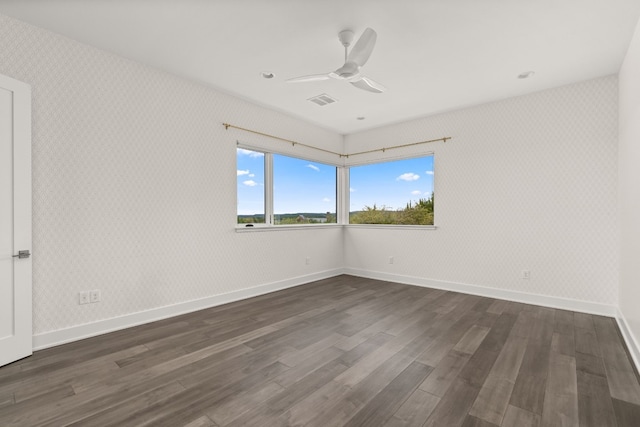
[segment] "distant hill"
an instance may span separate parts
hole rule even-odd
[[[275,214],[276,217],[284,219],[287,218],[296,218],[301,215],[307,218],[326,218],[326,212],[320,213],[315,213],[303,212],[301,213],[293,213],[279,214]],[[264,214],[257,214],[255,215],[237,215],[238,219],[252,219],[250,218],[260,219],[264,221]],[[335,216],[335,213],[331,213],[331,215]]]

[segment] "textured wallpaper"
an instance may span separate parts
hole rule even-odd
[[[353,268],[601,303],[617,306],[618,261],[617,172],[617,77],[611,76],[347,136],[346,151],[353,152],[376,146],[380,147],[451,136],[451,141],[414,148],[435,152],[435,220],[438,230],[377,230],[348,228],[345,237],[346,265]],[[532,272],[529,280],[521,279],[522,269]],[[395,256],[394,265],[388,265],[388,256]]]
[[[236,139],[259,145],[275,143],[230,130],[225,132],[222,121],[338,151],[343,147],[341,136],[202,86],[0,15],[0,73],[31,84],[33,92],[33,255],[34,334],[55,330],[342,267],[341,229],[333,229],[256,233],[235,233],[236,179],[235,169]],[[101,289],[103,302],[78,306],[78,291]],[[307,255],[312,259],[311,265],[304,265]]]
[[[618,256],[616,192],[617,166],[617,78],[608,77],[343,137],[317,127],[4,16],[0,15],[0,73],[31,84],[33,92],[33,199],[34,333],[38,334],[346,266],[354,268],[616,305],[617,298]],[[350,152],[447,136],[454,140],[419,148],[435,152],[436,230],[321,229],[279,232],[235,233],[235,142],[271,147],[276,142],[221,127],[222,121],[333,150]],[[103,302],[78,306],[78,291],[101,289]],[[521,280],[521,270],[531,270],[531,280]],[[287,148],[291,154],[306,155],[301,148]],[[415,149],[385,155],[416,154]],[[388,256],[395,257],[394,265],[387,264]]]

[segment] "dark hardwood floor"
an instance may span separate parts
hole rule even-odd
[[[294,288],[36,352],[31,357],[0,368],[0,426],[273,426],[462,426],[466,427],[527,426],[640,426],[640,385],[614,319],[456,293],[346,276],[340,276]]]

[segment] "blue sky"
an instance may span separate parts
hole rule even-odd
[[[379,208],[383,206],[392,209],[404,208],[409,201],[416,201],[421,198],[428,198],[433,190],[434,177],[433,172],[433,156],[417,158],[359,166],[350,167],[350,211],[362,210],[364,206],[372,207],[375,203]]]
[[[237,214],[241,215],[264,214],[264,154],[242,149],[237,149]]]
[[[365,206],[385,206],[393,209],[404,208],[407,202],[429,197],[433,189],[433,156],[352,167],[350,171],[350,211],[360,210]],[[278,155],[274,155],[274,214],[305,212],[336,212],[336,168],[325,164]],[[238,198],[238,215],[264,214],[264,156],[260,153],[238,148],[237,156]]]

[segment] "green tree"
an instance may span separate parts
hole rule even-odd
[[[399,209],[395,211],[388,209],[384,206],[379,209],[375,203],[372,207],[365,206],[362,211],[350,213],[350,224],[388,224],[411,225],[433,225],[434,221],[434,195],[432,191],[431,195],[428,199],[420,198],[415,204],[409,201],[404,209]]]

